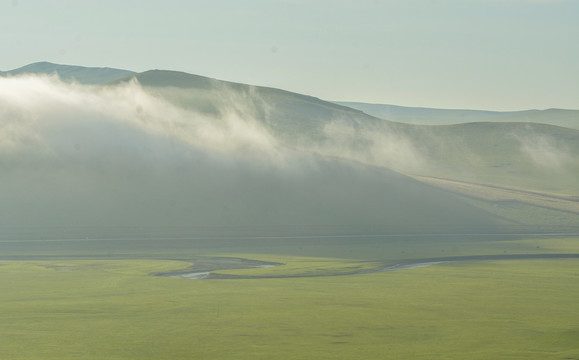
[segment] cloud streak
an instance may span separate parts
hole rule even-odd
[[[263,116],[270,117],[267,106],[252,89],[240,91],[224,88],[216,89],[219,101],[213,109],[198,110],[195,106],[179,106],[179,101],[168,101],[158,92],[134,82],[106,87],[92,87],[65,83],[54,77],[17,77],[0,79],[0,226],[65,228],[83,226],[102,228],[125,226],[177,226],[216,227],[279,226],[290,227],[299,233],[313,226],[333,233],[345,229],[416,231],[416,226],[432,226],[438,231],[441,227],[488,224],[490,220],[478,210],[384,168],[377,168],[322,155],[340,155],[348,147],[352,152],[350,158],[378,162],[393,150],[394,140],[375,137],[364,129],[362,149],[368,141],[373,145],[366,152],[358,150],[354,137],[360,134],[347,127],[326,128],[326,137],[336,137],[335,143],[327,142],[318,153],[309,152],[314,147],[291,148],[263,122]],[[436,211],[442,206],[450,210],[445,212]],[[343,130],[345,134],[341,139],[336,133]],[[395,159],[403,156],[394,152]]]
[[[514,136],[520,144],[521,152],[528,158],[529,158],[536,167],[549,171],[555,170],[559,172],[563,171],[570,166],[574,164],[574,159],[573,157],[565,146],[558,144],[554,138],[534,133],[529,134],[518,134]]]
[[[473,131],[488,129],[483,125],[456,127],[409,127],[347,112],[320,110],[326,103],[316,100],[263,92],[251,87],[233,87],[217,84],[207,90],[145,87],[134,81],[111,86],[96,87],[65,83],[53,76],[25,76],[0,79],[0,226],[185,226],[341,226],[399,231],[416,230],[417,224],[436,230],[493,223],[485,213],[445,193],[392,171],[423,174],[438,168],[444,176],[450,168],[457,175],[484,160],[484,151],[493,147],[473,136]],[[535,163],[552,165],[566,153],[558,144],[524,137],[520,149]],[[260,95],[281,98],[278,103],[264,100]],[[464,133],[477,143],[461,142]],[[506,143],[514,149],[517,145],[510,137]],[[506,144],[498,135],[496,145]]]
[[[138,83],[134,82],[112,87],[93,87],[64,83],[55,77],[17,77],[13,78],[0,78],[0,147],[2,154],[33,151],[37,155],[68,156],[83,153],[87,155],[104,154],[119,151],[136,155],[143,154],[168,155],[169,147],[183,155],[187,150],[226,155],[234,157],[249,153],[259,153],[262,157],[279,156],[275,139],[251,117],[251,109],[247,109],[247,103],[231,101],[229,107],[223,109],[218,119],[201,113],[177,107],[162,99],[144,91]]]

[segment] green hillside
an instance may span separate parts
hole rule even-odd
[[[407,135],[419,144],[423,155],[428,164],[422,172],[426,175],[494,185],[575,195],[579,195],[579,131],[550,125],[529,123],[469,123],[449,126],[423,127],[418,131],[412,131]]]
[[[481,122],[442,126],[411,125],[379,119],[349,108],[311,97],[280,90],[225,82],[183,73],[160,71],[156,70],[133,75],[148,91],[181,107],[219,118],[228,112],[234,111],[240,116],[250,117],[266,127],[279,140],[288,147],[387,168],[407,174],[438,177],[494,185],[574,195],[579,194],[579,149],[579,131],[545,124],[506,122]],[[544,112],[529,111],[510,114],[525,119],[526,114],[544,114]],[[454,113],[456,119],[466,116],[474,117],[479,112]],[[501,113],[488,112],[486,119],[508,116]]]
[[[350,124],[376,124],[388,122],[368,115],[358,110],[328,102],[315,97],[290,92],[278,89],[229,82],[181,72],[160,70],[152,70],[130,76],[120,80],[111,82],[110,86],[135,79],[150,92],[186,109],[197,111],[218,117],[229,111],[234,110],[255,118],[270,129],[276,134],[284,137],[288,140],[295,136],[314,138],[315,134],[320,135],[324,125],[335,120],[346,121]]]

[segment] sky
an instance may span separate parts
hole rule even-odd
[[[500,110],[515,110],[556,108],[579,109],[579,0],[263,0],[161,0],[0,0],[0,71],[8,71],[40,60],[72,65],[120,68],[139,72],[154,69],[176,70],[225,80],[284,89],[335,101],[353,101],[425,107]]]

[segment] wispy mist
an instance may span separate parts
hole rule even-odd
[[[531,160],[535,166],[541,169],[550,170],[563,171],[567,168],[574,165],[577,166],[579,161],[574,158],[564,144],[560,144],[552,137],[539,134],[530,131],[526,134],[515,134],[514,136],[520,144],[521,151]]]
[[[35,156],[48,155],[55,157],[72,156],[77,157],[104,156],[108,154],[112,157],[121,154],[145,157],[149,160],[185,155],[187,150],[226,154],[230,156],[240,156],[249,152],[256,152],[266,156],[276,153],[276,141],[250,116],[251,112],[246,103],[231,101],[218,119],[199,112],[183,109],[144,91],[138,83],[134,82],[108,87],[91,87],[65,83],[54,77],[19,77],[0,79],[0,101],[2,121],[0,133],[0,142],[3,152],[33,152]]]
[[[64,83],[54,77],[0,78],[0,217],[3,226],[216,226],[359,226],[394,231],[429,228],[437,231],[455,226],[481,226],[493,222],[484,213],[443,193],[387,170],[341,160],[345,158],[366,159],[367,163],[385,165],[420,164],[412,144],[381,134],[354,131],[333,124],[325,128],[326,143],[310,154],[307,148],[288,147],[275,132],[266,102],[255,92],[220,88],[220,104],[212,109],[182,106],[135,82],[103,87],[95,87]]]
[[[325,141],[314,146],[315,150],[323,154],[340,157],[361,162],[372,165],[381,166],[403,172],[417,173],[426,166],[425,158],[416,144],[408,137],[385,125],[378,127],[355,127],[350,124],[340,121],[333,121],[324,126]]]

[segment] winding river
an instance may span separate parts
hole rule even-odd
[[[430,266],[450,262],[505,260],[556,259],[575,259],[579,258],[579,254],[502,254],[500,255],[485,255],[445,257],[403,260],[397,263],[390,261],[372,261],[373,263],[382,264],[373,269],[359,270],[331,274],[275,275],[258,275],[248,276],[216,273],[216,271],[223,270],[259,268],[264,268],[285,265],[281,263],[262,262],[261,261],[238,258],[213,258],[193,259],[194,265],[187,270],[172,272],[158,273],[153,275],[177,278],[194,279],[256,279],[279,278],[316,277],[358,275],[394,271],[408,270]]]

